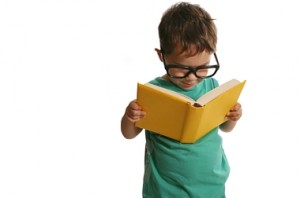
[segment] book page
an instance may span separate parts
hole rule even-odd
[[[222,84],[219,86],[208,92],[202,96],[197,100],[197,103],[202,106],[203,106],[208,103],[208,102],[212,100],[222,93],[226,92],[228,90],[241,82],[235,79],[232,79],[232,80],[225,82],[227,83]]]

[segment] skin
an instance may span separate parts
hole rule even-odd
[[[122,118],[121,123],[121,130],[124,137],[128,139],[131,139],[137,136],[143,129],[141,128],[135,127],[135,123],[146,116],[146,112],[143,111],[141,107],[137,104],[135,100],[132,100],[128,105]],[[179,49],[175,49],[171,54],[165,56],[165,60],[167,64],[187,65],[192,67],[196,67],[200,65],[208,65],[211,57],[211,53],[204,51],[200,53],[195,53],[197,54],[192,53],[193,48],[191,48],[191,51],[187,52],[180,53]],[[236,125],[237,121],[241,118],[242,114],[242,108],[240,103],[237,103],[227,114],[226,116],[228,120],[218,127],[224,132],[229,132],[233,130]],[[172,82],[183,89],[186,90],[192,89],[196,84],[203,80],[198,78],[192,73],[185,78],[181,79],[175,78],[171,78],[166,74],[162,76],[164,79]],[[162,61],[162,55],[160,49],[155,49],[156,52],[160,60]]]

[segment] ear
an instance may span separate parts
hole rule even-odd
[[[161,50],[157,48],[155,48],[155,50],[161,62],[162,60],[163,62]]]

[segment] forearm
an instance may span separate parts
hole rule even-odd
[[[128,139],[131,139],[137,136],[142,130],[141,128],[136,127],[134,122],[129,119],[126,115],[127,114],[124,114],[121,121],[121,130],[124,137]]]
[[[221,124],[219,128],[224,132],[229,132],[233,130],[236,125],[237,121],[227,120],[229,121],[227,121],[222,124]]]

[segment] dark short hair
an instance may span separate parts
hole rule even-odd
[[[176,47],[181,47],[181,53],[187,51],[191,51],[191,46],[196,46],[196,51],[192,53],[199,53],[205,51],[211,52],[211,53],[216,51],[217,35],[217,30],[214,21],[208,12],[202,8],[197,4],[192,4],[185,2],[180,2],[173,5],[168,9],[164,13],[162,17],[158,28],[159,32],[160,45],[161,49],[164,54],[171,54]]]

